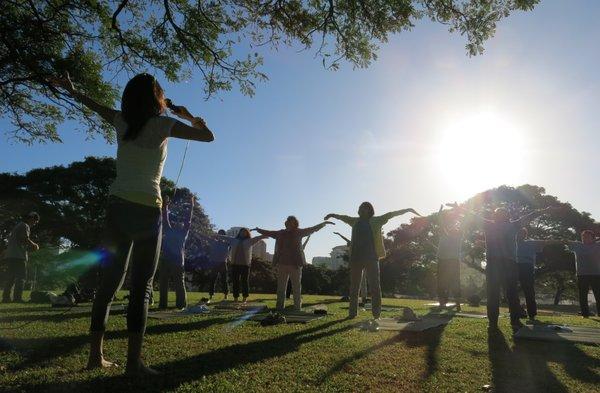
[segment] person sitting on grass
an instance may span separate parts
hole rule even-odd
[[[600,317],[600,243],[596,241],[594,232],[591,230],[584,230],[581,234],[581,242],[571,241],[566,243],[568,248],[575,253],[576,263],[576,270],[578,293],[581,312],[582,317],[588,318],[594,314],[589,311],[588,293],[591,287],[596,303],[597,313]]]
[[[13,291],[13,302],[18,303],[24,302],[22,296],[26,275],[28,256],[28,250],[39,251],[39,245],[30,239],[31,228],[38,224],[40,219],[38,213],[34,212],[30,212],[26,217],[24,221],[18,223],[11,231],[8,238],[7,248],[4,252],[3,258],[8,268],[6,274],[2,300],[4,304],[11,302],[11,291]]]
[[[288,279],[291,279],[294,301],[294,308],[297,312],[301,310],[301,286],[302,268],[306,264],[305,257],[302,246],[302,238],[309,236],[318,231],[331,222],[324,222],[312,227],[306,228],[299,228],[299,222],[295,216],[289,216],[285,222],[285,229],[276,231],[271,231],[258,228],[253,229],[262,235],[270,237],[276,240],[275,253],[273,259],[273,263],[277,268],[277,310],[283,311],[285,303],[285,295]]]
[[[225,240],[230,245],[231,251],[231,277],[234,302],[239,302],[240,288],[243,296],[242,302],[246,303],[249,296],[249,278],[252,256],[253,246],[260,241],[267,238],[269,236],[259,236],[252,238],[249,228],[241,228],[236,237],[232,237],[219,234],[215,235],[218,239]]]
[[[228,266],[230,251],[230,241],[221,238],[208,236],[200,234],[199,236],[208,242],[209,250],[208,260],[209,278],[209,298],[207,302],[208,304],[212,301],[215,291],[217,280],[220,280],[221,284],[221,288],[224,296],[223,300],[228,300]],[[223,236],[227,235],[225,231],[221,229],[217,234]]]
[[[351,226],[352,230],[350,257],[350,295],[349,318],[356,318],[358,311],[358,302],[361,280],[365,269],[371,293],[372,303],[372,314],[376,321],[380,318],[381,310],[381,292],[379,262],[386,255],[381,228],[392,218],[409,212],[421,216],[413,209],[405,209],[387,213],[381,216],[375,216],[375,212],[372,204],[368,202],[363,202],[358,209],[358,217],[353,217],[331,213],[325,216],[324,220],[335,218]]]
[[[168,304],[169,280],[174,284],[176,296],[176,307],[183,310],[187,305],[187,297],[185,285],[185,246],[192,222],[195,200],[194,196],[191,196],[189,213],[183,223],[171,223],[169,216],[169,202],[168,198],[163,205],[163,224],[166,228],[163,243],[163,249],[159,272],[159,282],[160,286],[159,309],[166,309]]]
[[[518,279],[518,273],[516,259],[516,235],[524,225],[537,217],[547,212],[550,208],[535,210],[515,220],[511,220],[509,211],[505,208],[500,207],[495,210],[491,218],[485,218],[455,203],[446,205],[469,215],[475,222],[483,227],[486,245],[486,260],[487,314],[490,329],[497,329],[499,313],[501,288],[504,288],[509,306],[511,324],[514,332],[524,325],[520,322],[521,309],[517,287]]]
[[[116,177],[110,188],[107,209],[107,233],[106,246],[109,256],[101,262],[101,282],[93,303],[91,321],[91,342],[88,369],[115,366],[103,357],[103,340],[112,301],[129,267],[131,279],[130,294],[127,316],[128,344],[126,373],[131,374],[158,374],[155,370],[145,366],[141,357],[142,346],[147,317],[149,296],[160,252],[162,232],[161,215],[162,199],[160,185],[169,137],[206,142],[214,141],[214,137],[201,118],[195,117],[184,107],[171,105],[171,114],[190,122],[191,126],[165,115],[167,104],[162,88],[154,76],[144,73],[132,78],[126,85],[121,100],[121,111],[100,104],[77,90],[68,75],[51,81],[58,87],[63,89],[78,101],[115,127],[117,135]]]

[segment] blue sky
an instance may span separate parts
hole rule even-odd
[[[284,48],[266,55],[264,69],[270,81],[258,85],[255,98],[232,92],[204,102],[199,77],[178,85],[162,84],[170,97],[204,118],[217,137],[212,144],[191,143],[180,184],[194,190],[217,228],[236,226],[280,228],[287,215],[295,214],[304,227],[318,223],[327,212],[354,214],[361,200],[372,201],[378,213],[412,206],[424,214],[437,210],[440,203],[465,199],[474,193],[501,184],[534,184],[598,218],[600,214],[596,196],[600,189],[596,181],[598,113],[600,98],[600,51],[596,40],[600,35],[599,2],[545,0],[532,12],[514,14],[500,24],[495,37],[487,42],[484,56],[467,57],[464,37],[448,33],[444,27],[424,20],[411,31],[394,37],[379,51],[379,60],[366,70],[354,70],[347,63],[337,72],[325,70],[312,51],[298,52],[296,48]],[[0,144],[0,171],[24,172],[32,168],[69,163],[89,155],[114,156],[117,148],[99,139],[89,140],[71,124],[65,124],[60,132],[65,143],[29,146],[17,144],[2,136]],[[329,227],[312,237],[307,248],[307,256],[327,255],[332,247],[340,243]],[[180,164],[185,141],[170,140],[165,175],[174,180]],[[410,217],[395,219],[383,229],[391,230]],[[340,222],[335,229],[348,234],[350,229]],[[6,129],[6,121],[0,121],[1,129]]]

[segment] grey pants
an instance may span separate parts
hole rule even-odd
[[[372,299],[372,312],[374,318],[379,318],[381,311],[381,291],[380,278],[379,261],[376,260],[362,262],[356,261],[350,261],[350,294],[349,317],[356,317],[358,310],[359,295],[363,272],[366,271],[367,280]]]
[[[101,262],[101,282],[93,303],[91,323],[91,332],[99,332],[105,330],[111,304],[115,294],[122,284],[129,267],[130,275],[129,305],[127,315],[127,327],[129,332],[136,333],[144,333],[146,324],[148,304],[152,287],[152,283],[160,252],[162,227],[160,209],[126,201],[118,198],[111,198],[107,212],[107,226],[108,234],[107,255]]]
[[[286,265],[280,263],[277,267],[277,304],[276,306],[278,310],[283,310],[285,305],[286,290],[288,279],[291,281],[292,291],[294,299],[294,306],[295,310],[300,311],[302,302],[301,297],[301,288],[302,266]]]
[[[183,262],[167,258],[163,258],[160,262],[159,281],[160,293],[159,308],[167,308],[168,304],[169,281],[172,280],[176,295],[176,308],[185,308],[187,305],[187,296],[185,286],[185,272]]]
[[[26,259],[10,258],[6,258],[5,262],[7,265],[7,271],[3,294],[3,301],[8,303],[11,299],[11,292],[14,288],[13,297],[14,301],[18,302],[22,301],[22,297],[23,289],[26,277]]]

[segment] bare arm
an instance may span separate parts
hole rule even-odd
[[[381,216],[378,218],[384,222],[386,222],[393,218],[410,212],[418,216],[422,216],[421,215],[411,208],[406,208],[408,209],[404,209],[387,213]]]
[[[255,231],[262,235],[273,238],[277,238],[280,232],[281,231],[275,231],[265,230],[257,227],[252,230]]]
[[[195,204],[195,198],[192,194],[190,203],[191,203],[189,214],[189,216],[184,225],[185,230],[188,231],[190,229],[193,217],[193,212]]]
[[[350,245],[351,243],[350,239],[347,238],[338,232],[335,232],[333,233],[339,236],[345,241],[346,241],[347,245]]]
[[[358,219],[357,217],[352,217],[344,215],[340,215],[331,213],[327,215],[326,215],[324,219],[326,221],[332,218],[337,219],[351,226],[355,224]]]
[[[521,226],[525,225],[534,219],[538,217],[547,212],[550,208],[548,207],[549,208],[539,209],[535,210],[523,216],[518,219],[513,221],[513,223],[514,223]]]
[[[335,225],[334,223],[327,221],[324,222],[319,224],[312,227],[307,228],[299,230],[301,234],[302,237],[308,236],[315,232],[319,231],[321,229],[325,226],[329,224],[330,225]]]
[[[311,235],[309,235],[305,240],[303,244],[302,245],[302,246],[303,251],[306,247],[308,242],[309,242]]]
[[[449,203],[445,205],[447,206],[456,209],[460,212],[466,215],[468,215],[472,218],[479,224],[489,223],[493,221],[491,221],[469,209],[460,206],[455,202],[453,203]]]
[[[112,124],[118,111],[98,103],[75,89],[68,73],[63,76],[63,77],[55,79],[51,81],[54,85],[64,89],[75,99],[99,115],[106,121]]]
[[[169,216],[169,211],[168,209],[169,203],[167,202],[163,204],[162,214],[163,216],[163,225],[164,225],[169,229],[171,229],[172,228],[170,223]]]
[[[173,115],[190,122],[191,126],[179,121],[174,124],[171,130],[171,136],[176,138],[190,140],[206,142],[210,142],[214,140],[214,135],[208,128],[202,118],[193,116],[186,107],[174,105],[169,99],[165,99],[167,106]]]

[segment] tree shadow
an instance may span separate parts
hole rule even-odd
[[[175,389],[182,384],[192,382],[206,376],[215,374],[272,358],[281,357],[298,350],[300,346],[309,342],[342,332],[353,328],[354,326],[348,325],[333,329],[329,329],[341,321],[335,320],[323,324],[264,340],[232,345],[184,359],[163,363],[155,367],[165,375],[152,378],[148,377],[137,379],[128,378],[122,375],[116,376],[105,376],[91,380],[76,382],[68,382],[21,385],[20,389],[27,391],[42,391],[46,392],[79,391],[133,391],[156,392]]]

